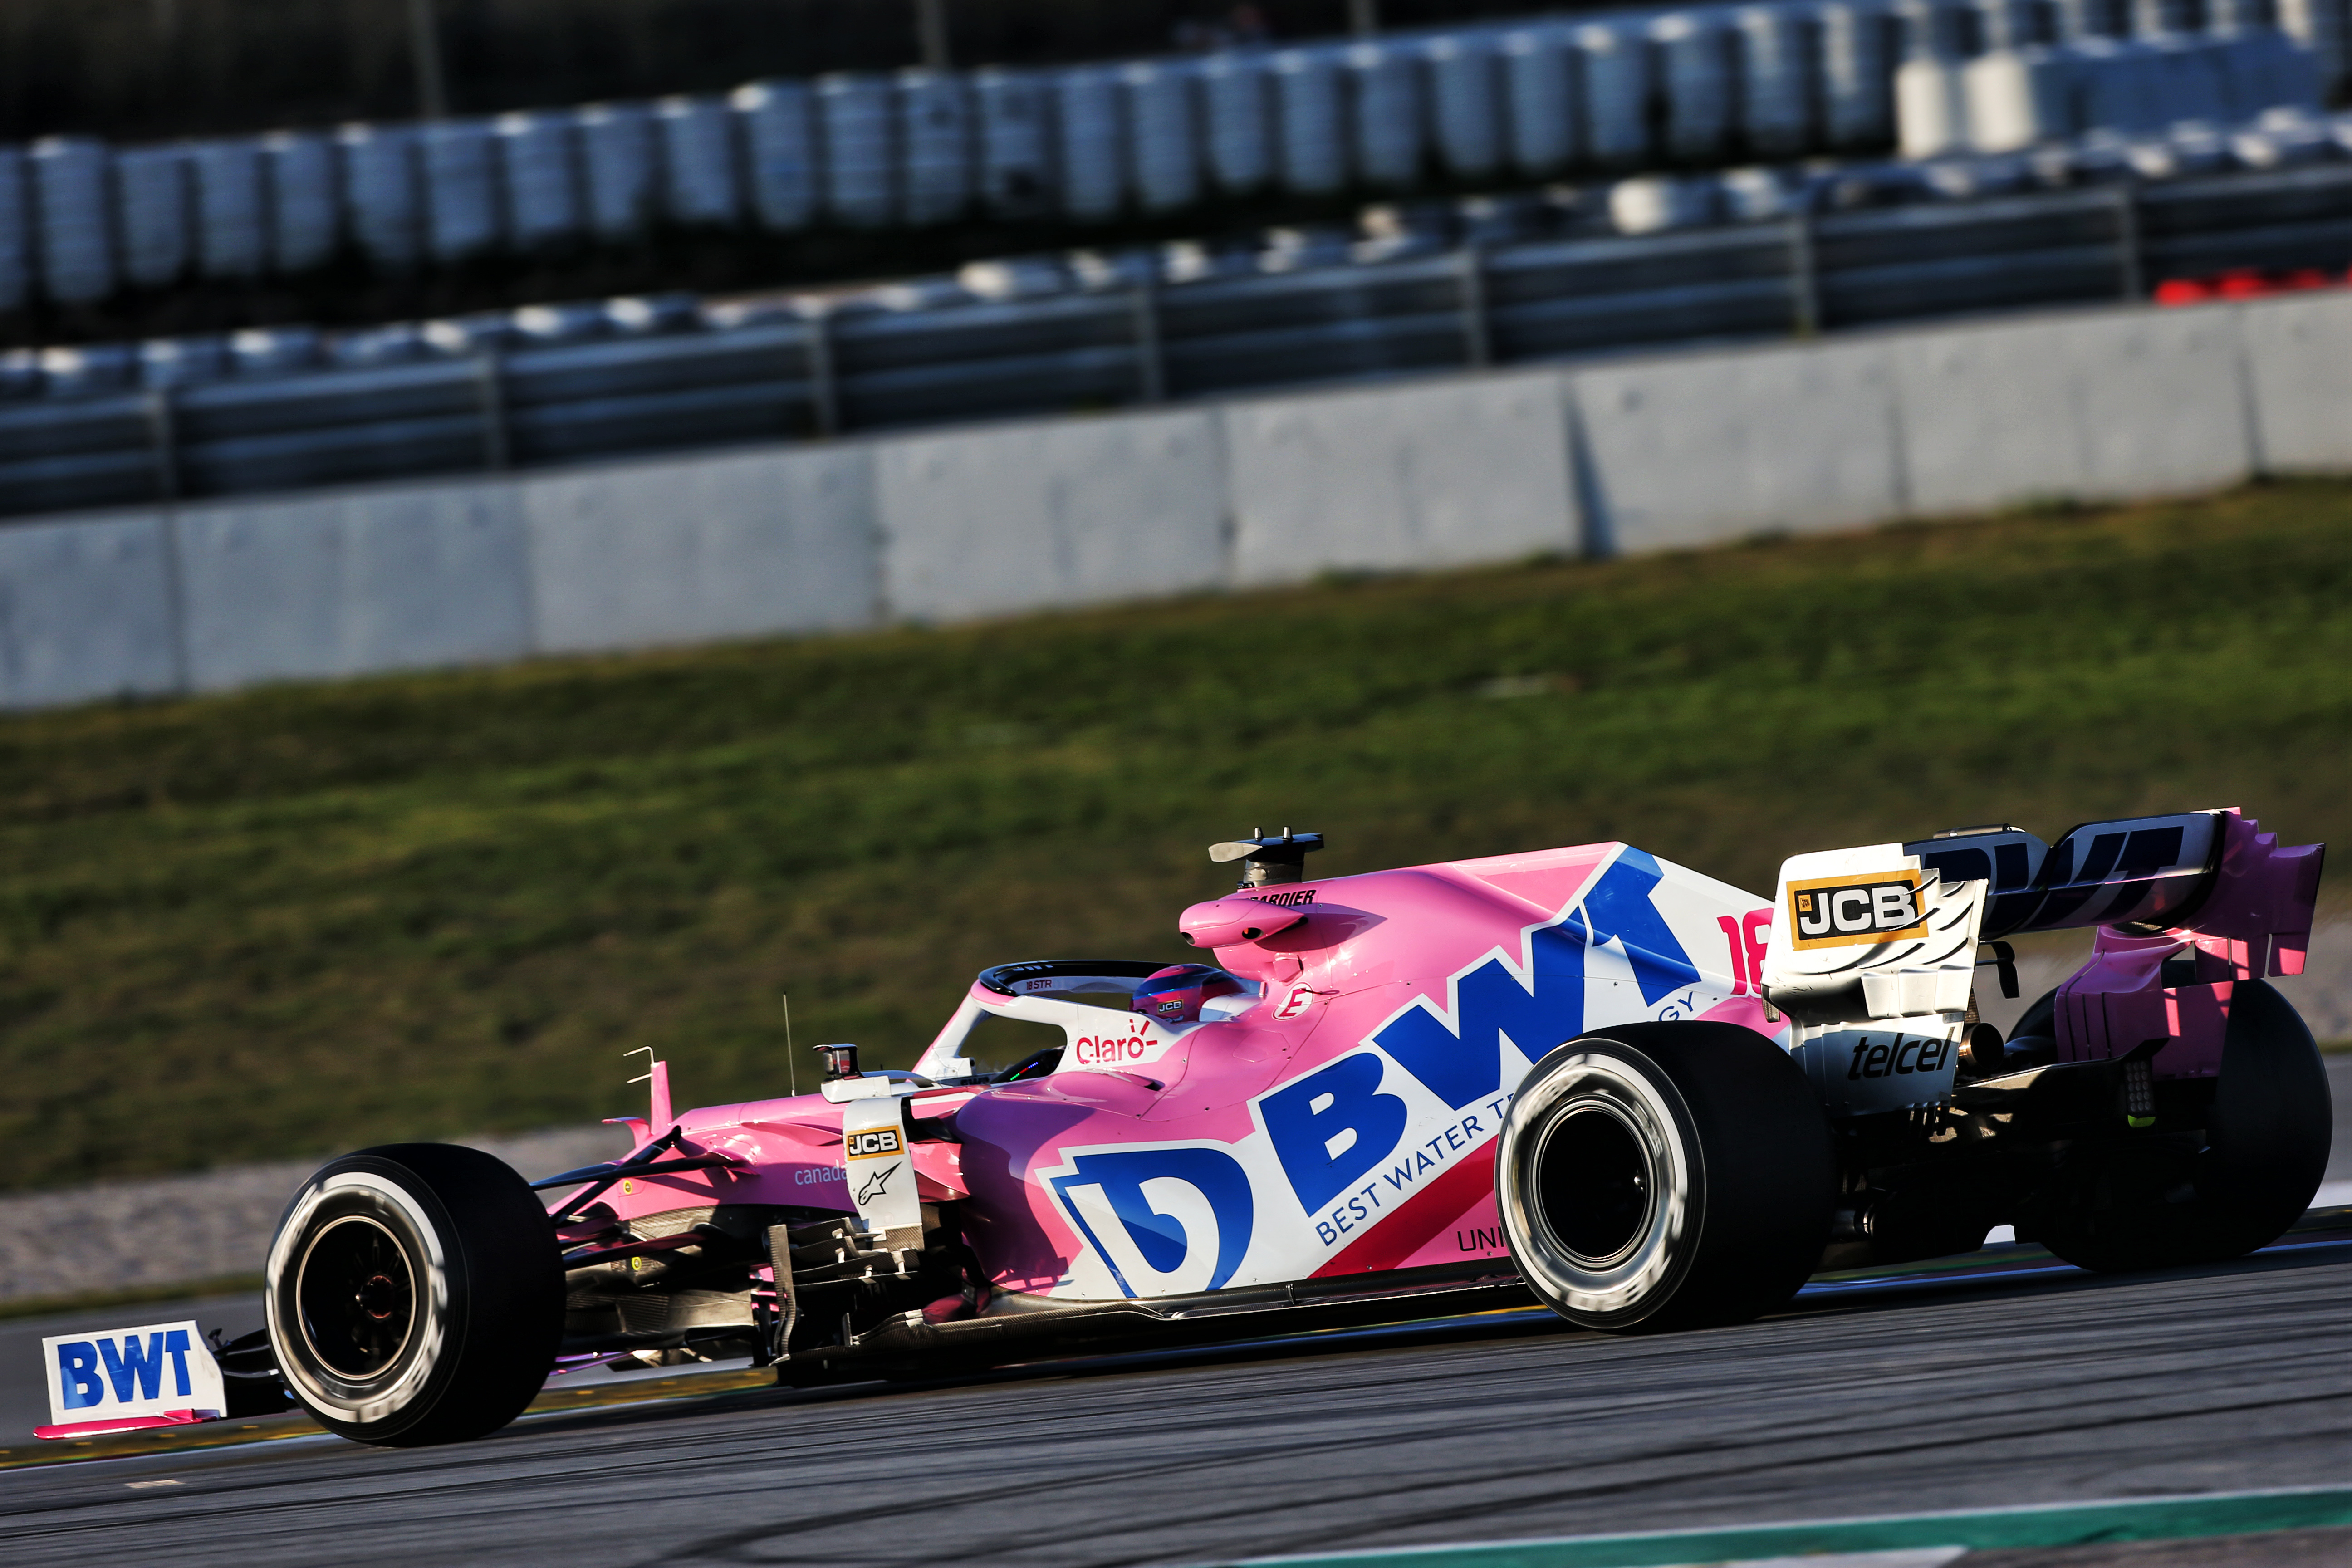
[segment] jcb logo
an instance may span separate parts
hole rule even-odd
[[[1789,883],[1790,911],[1796,950],[1883,942],[1925,935],[1926,926],[1917,872],[1906,871],[1808,879]]]
[[[874,1158],[898,1154],[902,1148],[901,1136],[897,1129],[885,1128],[851,1132],[845,1135],[845,1152],[848,1158]]]

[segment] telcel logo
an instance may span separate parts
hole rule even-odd
[[[845,1155],[852,1159],[886,1157],[898,1153],[903,1146],[900,1132],[892,1127],[851,1132],[845,1136]]]
[[[1874,1042],[1866,1036],[1859,1037],[1853,1047],[1846,1079],[1855,1080],[1916,1074],[1931,1075],[1941,1073],[1951,1065],[1954,1048],[1951,1041],[1892,1035],[1884,1042]]]
[[[1917,871],[1901,871],[1791,881],[1787,889],[1796,950],[1884,942],[1924,936],[1927,929]]]

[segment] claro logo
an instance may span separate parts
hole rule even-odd
[[[1805,879],[1789,883],[1788,891],[1794,948],[1800,951],[1845,945],[1874,944],[1924,936],[1926,930],[1918,872],[1906,871]]]
[[[1071,1048],[1076,1065],[1089,1067],[1108,1067],[1140,1061],[1153,1042],[1148,1035],[1132,1035],[1125,1037],[1080,1037],[1072,1042]]]
[[[884,1157],[898,1153],[903,1146],[900,1132],[892,1127],[851,1132],[845,1136],[845,1155],[851,1159]]]

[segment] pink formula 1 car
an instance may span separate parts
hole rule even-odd
[[[2280,846],[2233,810],[2087,824],[2050,845],[2007,826],[1792,858],[1769,902],[1617,843],[1308,879],[1315,835],[1255,836],[1212,850],[1244,871],[1239,889],[1181,912],[1201,964],[1055,959],[987,969],[911,1071],[859,1072],[854,1047],[828,1047],[822,1092],[673,1113],[662,1065],[626,1159],[530,1184],[486,1154],[438,1144],[380,1147],[334,1160],[296,1194],[268,1256],[268,1338],[227,1349],[226,1373],[278,1381],[330,1428],[363,1441],[410,1446],[478,1436],[515,1417],[556,1367],[754,1356],[789,1383],[910,1375],[1172,1336],[1234,1337],[1310,1324],[1440,1314],[1537,1298],[1580,1326],[1619,1331],[1725,1324],[1775,1309],[1816,1269],[1970,1251],[1999,1224],[2094,1269],[2232,1257],[2272,1241],[2304,1211],[2323,1173],[2332,1128],[2324,1071],[2308,1032],[2266,979],[2301,970],[2323,852]],[[2095,926],[2094,957],[2004,1036],[1976,1016],[1979,983],[2017,990],[2007,933]],[[1051,1026],[1051,1045],[984,1071],[1003,1020]]]

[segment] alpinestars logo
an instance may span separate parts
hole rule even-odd
[[[1925,936],[1926,917],[1918,871],[1901,871],[1803,879],[1787,885],[1796,951],[1846,945],[1874,944]]]
[[[877,1169],[859,1190],[853,1200],[856,1205],[862,1210],[885,1194],[887,1180],[899,1168],[894,1164]]]

